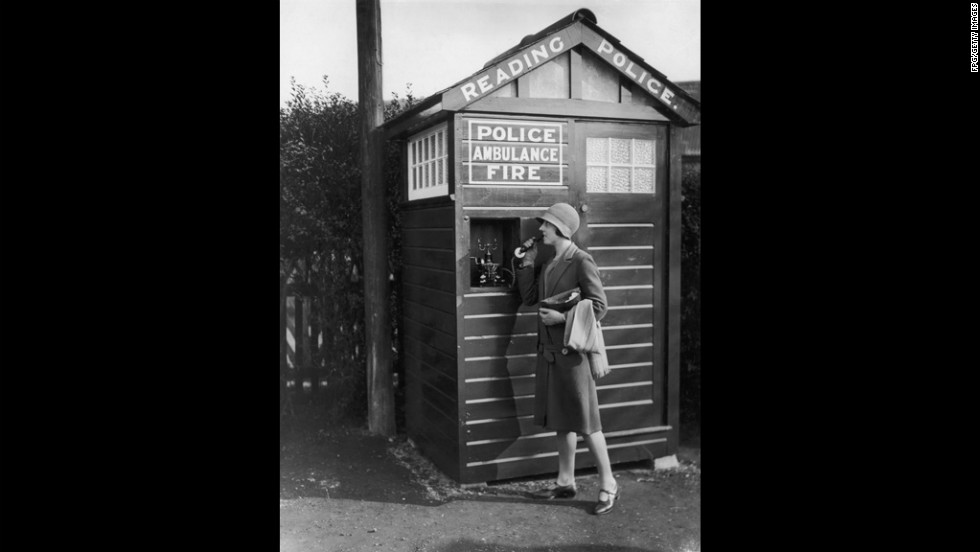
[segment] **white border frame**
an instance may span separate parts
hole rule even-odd
[[[467,119],[468,126],[467,151],[469,161],[465,162],[468,168],[468,185],[491,185],[505,187],[519,186],[524,187],[548,187],[563,186],[565,161],[563,156],[564,146],[568,147],[564,142],[562,122],[537,121],[506,119]],[[559,175],[556,182],[549,182],[529,183],[525,181],[519,182],[508,181],[484,180],[474,181],[472,169],[474,165],[487,165],[493,163],[472,162],[473,132],[472,123],[507,124],[512,124],[534,126],[557,127],[559,134],[558,146],[559,154]],[[524,166],[550,167],[555,165],[535,164],[528,164]],[[519,144],[522,142],[494,142],[504,144]]]

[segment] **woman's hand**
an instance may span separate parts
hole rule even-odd
[[[548,326],[564,323],[565,322],[565,318],[563,314],[555,310],[546,308],[539,308],[539,316],[542,323]]]
[[[537,248],[531,248],[526,251],[524,258],[520,259],[520,263],[521,267],[530,267],[534,264],[537,254]],[[534,242],[531,240],[527,240],[530,241]]]
[[[590,362],[590,366],[594,380],[598,380],[606,375],[610,372],[610,368],[608,366],[605,362],[601,363],[601,367],[598,367],[594,364]]]

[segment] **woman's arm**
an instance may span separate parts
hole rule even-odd
[[[592,300],[594,314],[597,322],[601,320],[607,311],[607,299],[601,281],[600,273],[594,260],[591,256],[583,252],[578,272],[579,279],[578,283],[582,293],[582,298]]]
[[[533,306],[539,302],[538,295],[538,287],[537,282],[540,269],[534,266],[530,266],[525,268],[517,268],[516,272],[516,276],[523,303],[528,306]]]

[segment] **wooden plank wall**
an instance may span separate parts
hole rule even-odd
[[[554,433],[533,424],[533,411],[536,356],[536,308],[521,305],[517,292],[482,292],[464,293],[464,355],[462,365],[465,436],[465,464],[462,482],[484,481],[556,471]],[[607,294],[609,310],[603,322],[608,358],[612,371],[597,386],[603,428],[610,445],[610,456],[615,463],[667,455],[667,430],[658,403],[663,396],[654,389],[653,308],[653,226],[649,222],[627,227],[594,223],[593,235],[598,241],[615,240],[616,246],[596,246],[594,253]],[[576,461],[577,468],[593,466],[591,454],[586,451]]]
[[[662,414],[662,380],[654,372],[654,265],[656,236],[654,224],[657,203],[654,198],[589,196],[590,211],[583,218],[585,245],[597,262],[610,306],[603,325],[611,373],[597,385],[603,427],[614,463],[666,456],[669,429]],[[461,482],[468,483],[555,472],[558,466],[554,433],[533,424],[533,411],[537,337],[536,308],[523,306],[517,291],[476,289],[463,292],[462,342],[460,364],[463,423]],[[567,188],[463,187],[457,194],[460,213],[468,217],[521,218],[522,236],[532,234],[538,225],[533,217],[558,201],[578,203]],[[581,440],[575,467],[593,467],[592,457]]]
[[[406,421],[408,435],[439,468],[454,478],[459,478],[459,417],[456,339],[456,277],[453,260],[455,244],[453,203],[448,198],[443,202],[430,202],[421,207],[406,206],[402,213],[404,262],[402,281],[403,304],[404,358],[406,374]]]
[[[587,226],[590,237],[589,251],[596,261],[607,297],[609,310],[601,323],[613,374],[617,376],[613,383],[642,388],[646,393],[642,403],[650,409],[637,415],[645,421],[637,426],[666,428],[663,410],[662,368],[654,360],[658,348],[655,316],[661,307],[655,299],[655,289],[660,279],[658,273],[660,257],[657,250],[658,231],[657,202],[653,197],[636,197],[627,203],[620,194],[595,194],[590,196],[590,208]],[[616,359],[621,352],[630,352],[626,363]],[[599,382],[604,384],[612,375]]]
[[[669,253],[667,261],[668,285],[666,286],[667,334],[666,370],[668,389],[668,396],[678,398],[669,402],[667,413],[667,422],[678,430],[671,433],[668,443],[668,454],[675,452],[679,446],[680,406],[680,364],[681,342],[681,252],[682,214],[682,155],[683,151],[678,128],[672,127],[670,132],[669,159],[671,168],[668,188],[669,216],[665,224],[668,229],[666,243]]]

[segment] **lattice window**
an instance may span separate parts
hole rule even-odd
[[[413,200],[439,196],[448,194],[447,155],[448,146],[446,133],[447,125],[442,124],[410,138],[408,146],[408,200]]]
[[[587,142],[587,193],[655,193],[655,140],[613,138],[598,138],[588,137]]]

